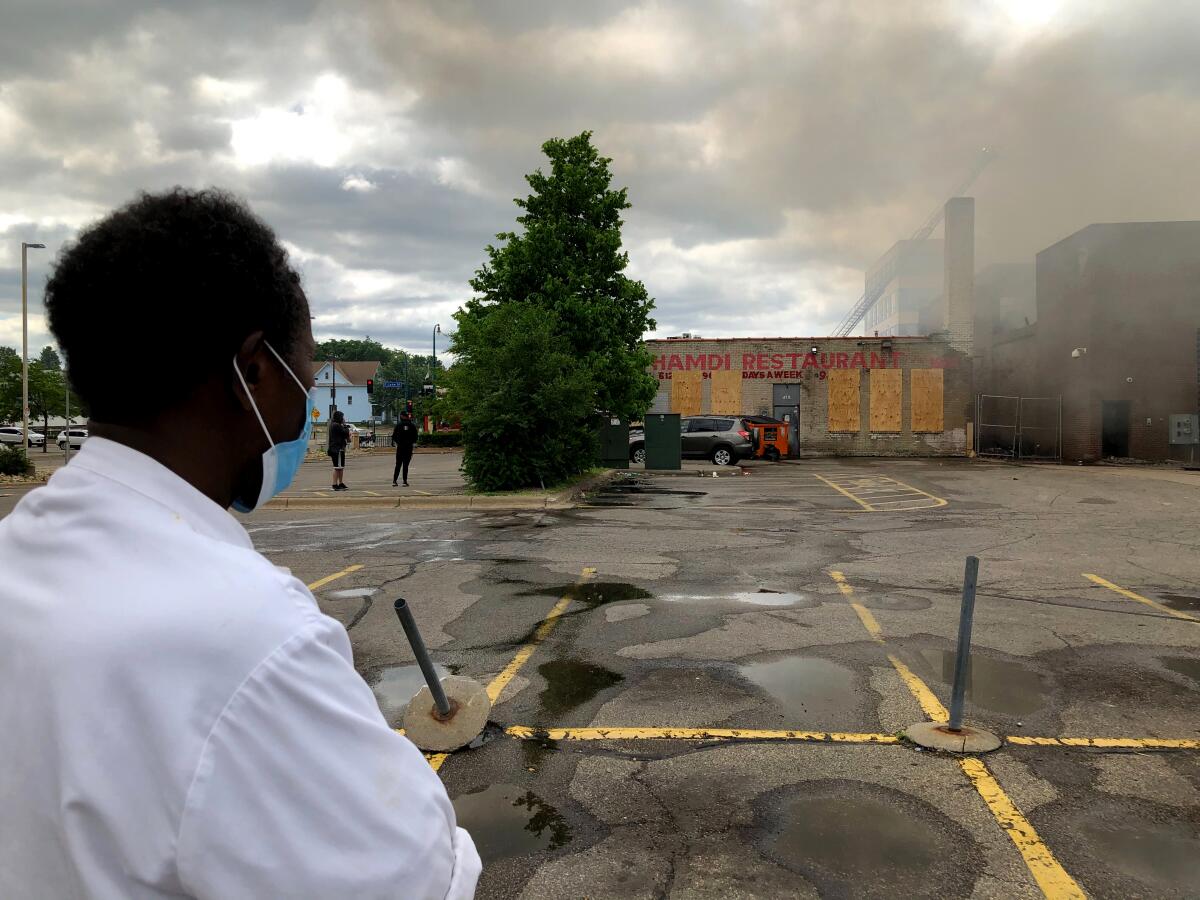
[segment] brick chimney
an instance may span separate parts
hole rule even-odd
[[[955,197],[947,201],[945,208],[943,319],[951,346],[969,355],[972,353],[974,314],[974,197]]]

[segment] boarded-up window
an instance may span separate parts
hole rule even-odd
[[[860,428],[860,370],[856,369],[830,370],[827,377],[828,390],[828,432],[858,432]]]
[[[719,370],[712,373],[711,382],[711,413],[716,414],[735,415],[742,412],[741,401],[742,372],[737,370]]]
[[[870,376],[870,431],[875,432],[900,432],[902,419],[902,383],[903,369],[872,369]]]
[[[943,369],[912,369],[911,374],[911,426],[913,432],[940,432],[944,431]]]
[[[671,412],[677,413],[683,416],[693,416],[701,414],[702,388],[702,371],[676,371],[672,373],[671,386]]]

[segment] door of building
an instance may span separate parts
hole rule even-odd
[[[1130,440],[1130,401],[1116,401],[1104,400],[1102,407],[1102,444],[1101,451],[1103,457],[1117,457],[1124,458],[1129,456]]]
[[[794,457],[798,455],[799,447],[798,433],[800,384],[773,384],[773,413],[774,417],[788,423],[788,442],[789,456]]]

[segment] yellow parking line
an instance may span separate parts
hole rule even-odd
[[[882,631],[877,621],[869,610],[855,600],[851,599],[850,604],[864,626],[876,642],[883,643]],[[854,592],[852,587],[845,578],[843,573],[839,571],[830,571],[830,576],[837,584],[842,594],[849,598],[853,598]]]
[[[875,511],[871,505],[856,496],[833,482],[814,472],[813,476],[861,506],[864,509],[871,512]]]
[[[1004,791],[981,759],[971,757],[960,760],[960,765],[1002,829],[1008,834],[1044,895],[1051,900],[1066,900],[1086,897],[1078,885],[1062,867],[1032,826]],[[887,657],[931,721],[942,722],[950,719],[947,710],[924,682],[893,654]],[[853,595],[853,589],[838,572],[837,581],[844,594]],[[883,643],[882,632],[872,632],[872,636]]]
[[[1086,894],[1060,864],[1029,822],[1004,791],[983,762],[976,757],[960,759],[960,765],[997,821],[1013,842],[1044,895],[1052,900],[1068,900],[1072,898],[1086,898]]]
[[[444,753],[426,754],[425,756],[431,767],[436,772],[438,772],[450,754],[442,752]]]
[[[1200,622],[1198,618],[1183,612],[1172,609],[1162,604],[1119,586],[1097,575],[1083,572],[1082,576],[1098,585],[1127,598],[1144,604],[1150,607],[1165,613],[1173,617],[1195,622]]]
[[[570,604],[573,598],[572,594],[568,593],[561,598],[542,621],[530,640],[517,653],[501,673],[497,675],[487,687],[487,695],[493,704],[497,702],[498,697],[549,634],[556,624],[558,619]],[[577,586],[587,581],[595,572],[595,568],[587,567],[582,570]]]
[[[307,585],[309,591],[314,591],[339,578],[363,568],[362,564],[354,564],[340,571],[327,576]]]
[[[381,496],[378,492],[367,490],[363,492],[371,496]]]
[[[926,716],[935,722],[949,722],[949,713],[930,688],[900,660],[896,656],[889,654],[888,659],[901,677],[910,692],[918,702]]]
[[[868,744],[898,744],[901,740],[894,735],[871,733],[850,733],[811,731],[672,727],[613,727],[541,728],[526,726],[510,726],[505,732],[511,736],[524,739],[563,740],[714,740],[773,740],[802,742]]]
[[[1007,736],[1006,741],[1012,745],[1026,746],[1083,747],[1122,749],[1200,749],[1200,740],[1194,739],[1071,737]]]

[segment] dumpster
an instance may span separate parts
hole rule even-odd
[[[681,469],[681,442],[680,415],[676,413],[652,413],[645,416],[644,427],[645,469],[677,470]]]
[[[617,417],[606,417],[600,427],[598,431],[601,465],[608,468],[625,468],[629,461],[629,423],[628,419]]]

